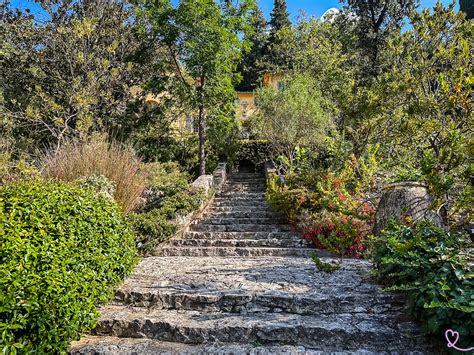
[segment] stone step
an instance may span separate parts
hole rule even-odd
[[[214,342],[252,344],[253,343],[287,345],[300,345],[328,350],[350,350],[355,349],[386,350],[389,343],[391,350],[410,349],[414,351],[424,349],[415,326],[407,322],[400,322],[389,316],[364,313],[310,316],[282,313],[251,313],[246,315],[230,313],[204,313],[197,311],[152,310],[141,307],[107,306],[101,309],[101,316],[94,331],[95,335],[148,338],[156,340],[191,344],[202,344]]]
[[[265,175],[261,174],[232,174],[234,175],[230,175],[227,179],[227,181],[244,180],[257,180],[265,182]]]
[[[222,192],[240,192],[238,191],[245,192],[256,192],[265,193],[266,189],[266,185],[254,184],[243,184],[245,185],[237,184],[234,184],[230,185],[224,185]]]
[[[190,344],[167,342],[144,338],[129,338],[106,336],[87,336],[79,341],[73,342],[69,351],[70,354],[101,354],[106,355],[129,354],[165,354],[169,355],[184,354],[207,355],[211,354],[228,355],[244,354],[251,355],[272,355],[276,354],[301,355],[322,355],[321,351],[311,349],[300,346],[285,345],[279,346],[265,346],[257,344],[225,344],[217,342],[201,344]],[[363,350],[359,353],[344,353],[344,355],[373,355],[378,354]]]
[[[229,178],[226,183],[230,185],[235,184],[265,184],[265,179],[260,178],[256,177],[231,177],[233,178]]]
[[[319,272],[310,258],[257,257],[253,258],[226,258],[150,257],[141,261],[137,266],[132,276],[123,283],[116,295],[115,301],[122,304],[164,308],[207,309],[211,311],[218,309],[235,312],[258,312],[269,309],[270,312],[289,312],[301,314],[324,314],[332,312],[340,312],[393,313],[399,310],[405,300],[399,294],[383,292],[378,285],[368,282],[366,276],[370,269],[370,262],[353,259],[345,259],[338,270],[331,273]],[[334,262],[333,258],[321,258],[326,262]]]
[[[213,240],[218,239],[251,239],[255,240],[262,239],[268,239],[291,240],[301,240],[301,236],[299,234],[290,232],[205,232],[187,231],[183,236],[184,239],[209,239]]]
[[[209,208],[208,212],[278,212],[270,207],[268,204],[256,206],[250,205],[224,205],[218,206],[214,205]]]
[[[248,196],[245,194],[239,194],[241,195],[236,195],[232,197],[226,196],[223,197],[219,195],[215,197],[214,202],[218,203],[221,202],[227,202],[231,203],[243,201],[253,202],[260,203],[267,203],[267,202],[263,194],[259,194],[262,196]]]
[[[279,223],[283,223],[286,221],[282,218],[276,218],[273,216],[271,217],[255,218],[251,217],[237,218],[228,217],[224,218],[215,217],[209,218],[205,218],[200,221],[199,224],[208,225],[230,225],[249,224],[266,225],[270,225]]]
[[[228,199],[232,199],[232,200],[241,198],[245,199],[249,199],[264,200],[265,198],[265,193],[263,192],[254,192],[235,191],[231,191],[227,192],[223,192],[215,197],[217,198]]]
[[[255,192],[264,192],[266,188],[266,184],[264,183],[230,183],[232,184],[226,183],[223,188],[223,191],[229,190],[232,191],[237,191],[241,190],[245,191],[250,190],[259,190]]]
[[[291,225],[282,225],[274,224],[258,225],[250,223],[248,224],[219,225],[203,224],[195,224],[190,226],[190,231],[215,232],[287,232],[292,230]]]
[[[228,247],[251,248],[288,248],[311,247],[310,243],[302,239],[280,239],[276,238],[272,239],[188,239],[173,239],[168,242],[168,246],[179,247]]]
[[[344,294],[335,295],[326,287],[322,288],[317,292],[311,294],[299,295],[289,292],[276,291],[252,293],[238,288],[213,292],[206,290],[186,290],[180,291],[173,288],[160,287],[151,289],[146,282],[152,282],[153,280],[144,279],[136,282],[132,289],[123,288],[117,292],[112,304],[157,309],[201,311],[207,313],[218,312],[248,314],[253,313],[287,313],[305,315],[354,314],[360,313],[369,314],[377,312],[393,317],[403,314],[405,303],[405,299],[384,293],[360,293],[354,294],[347,286]],[[388,306],[387,302],[392,302]]]
[[[239,172],[234,172],[234,173],[229,175],[230,177],[241,176],[258,176],[263,178],[264,176],[263,172],[257,171],[237,171]]]
[[[214,201],[213,206],[216,207],[233,207],[248,208],[259,209],[266,208],[270,208],[269,204],[265,200],[245,199],[223,199],[215,198]]]
[[[298,247],[300,248],[283,248],[261,247],[250,248],[240,247],[182,247],[164,246],[155,251],[154,255],[159,256],[175,256],[198,257],[257,257],[262,256],[285,257],[293,257],[297,258],[308,257],[309,253],[313,252],[321,256],[326,256],[329,254],[325,251],[311,248]]]
[[[236,211],[232,212],[228,211],[215,211],[209,210],[205,215],[205,217],[212,218],[273,218],[277,219],[282,218],[282,214],[277,212],[271,211]]]

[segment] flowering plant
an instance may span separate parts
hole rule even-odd
[[[363,242],[366,236],[370,233],[372,221],[375,210],[370,206],[368,202],[361,202],[360,198],[354,194],[349,193],[345,188],[343,181],[330,173],[316,185],[316,192],[319,197],[314,205],[310,208],[308,212],[302,214],[298,222],[298,227],[303,233],[304,238],[308,239],[318,248],[325,248],[340,256],[361,257],[365,249]]]
[[[291,220],[303,234],[303,237],[311,241],[315,247],[328,250],[340,256],[361,257],[365,250],[364,239],[370,233],[375,210],[364,200],[359,188],[353,186],[355,171],[358,161],[353,157],[346,162],[344,169],[336,173],[330,171],[316,172],[317,179],[313,178],[310,186],[303,185],[299,182],[294,184],[291,176],[286,179],[290,184],[285,185],[276,179],[269,181],[267,192],[267,198],[272,206],[284,211]]]

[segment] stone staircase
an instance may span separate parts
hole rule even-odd
[[[112,303],[100,309],[101,317],[92,335],[72,344],[71,353],[140,354],[146,353],[253,354],[308,354],[325,352],[376,353],[435,352],[420,335],[417,326],[403,316],[404,300],[397,295],[381,292],[380,287],[368,280],[367,274],[370,270],[370,263],[359,260],[345,260],[341,268],[333,273],[319,272],[307,254],[311,250],[291,229],[278,214],[272,211],[264,199],[265,179],[260,174],[242,173],[231,177],[204,217],[180,238],[173,239],[159,250],[159,256],[146,258],[138,266],[135,272],[121,287]]]

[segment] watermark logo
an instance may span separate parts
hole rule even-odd
[[[447,329],[445,333],[445,337],[448,343],[447,344],[448,348],[452,348],[462,352],[465,352],[474,351],[474,347],[472,347],[465,349],[457,347],[456,345],[459,339],[459,334],[458,332],[451,329]]]

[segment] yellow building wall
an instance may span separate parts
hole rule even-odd
[[[253,92],[237,92],[238,102],[239,107],[238,108],[238,114],[241,119],[244,120],[248,119],[254,113],[256,109],[255,100],[255,93]]]
[[[257,108],[255,102],[256,92],[237,92],[238,102],[238,116],[243,120],[250,118]],[[283,73],[264,73],[262,80],[262,85],[265,87],[273,87],[276,91],[281,89],[285,74]]]

